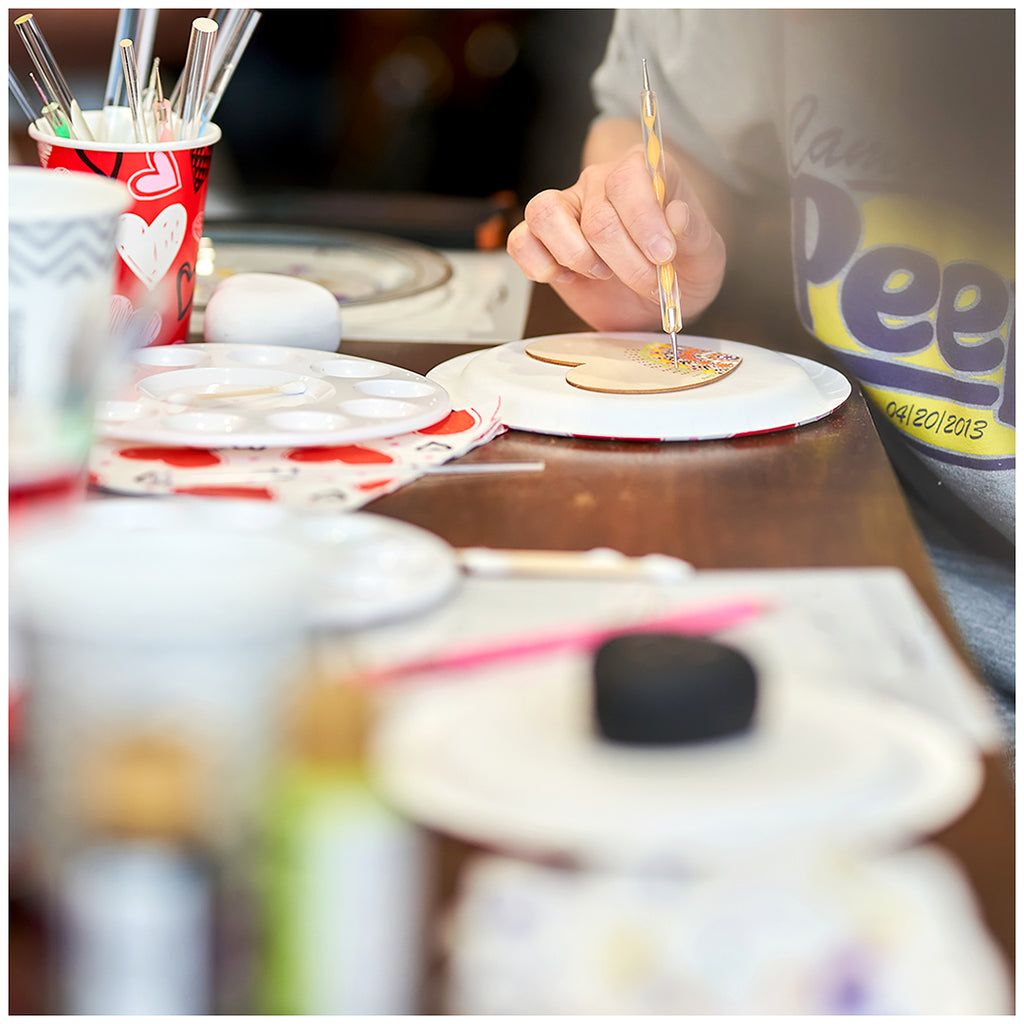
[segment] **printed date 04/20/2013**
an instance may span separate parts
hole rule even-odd
[[[886,415],[907,427],[930,431],[936,434],[968,438],[972,440],[982,439],[989,424],[987,419],[966,417],[943,410],[938,410],[912,404],[899,404],[892,400],[885,408]]]

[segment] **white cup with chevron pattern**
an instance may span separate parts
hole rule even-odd
[[[9,497],[12,516],[51,501],[75,497],[84,487],[87,460],[92,439],[96,391],[111,363],[110,306],[114,283],[118,220],[131,201],[124,184],[88,173],[49,171],[32,167],[11,167],[8,172],[9,282]]]

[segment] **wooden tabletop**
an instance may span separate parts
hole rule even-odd
[[[929,608],[961,651],[900,488],[885,456],[861,394],[856,389],[850,399],[827,419],[792,430],[740,439],[687,443],[614,442],[549,437],[511,431],[465,456],[465,461],[544,461],[545,471],[507,476],[426,476],[367,506],[367,510],[418,524],[457,545],[582,550],[604,545],[634,555],[657,552],[683,557],[699,568],[896,566],[904,570]],[[1014,950],[1014,800],[1004,760],[990,756],[981,797],[963,817],[935,838],[959,859],[973,885],[986,920],[1012,966]],[[806,334],[794,314],[784,246],[779,257],[742,264],[696,331],[836,364],[827,351]],[[30,917],[11,930],[11,1006],[22,1012],[45,1012],[40,970],[48,947]],[[425,372],[438,363],[474,348],[465,344],[345,342],[342,351]],[[536,287],[525,332],[528,337],[586,328],[547,287]],[[26,916],[17,901],[11,904],[12,921]]]
[[[464,457],[466,462],[544,461],[544,472],[504,476],[425,477],[367,506],[367,510],[421,525],[455,545],[580,550],[606,545],[632,556],[656,552],[682,557],[699,568],[896,566],[903,569],[959,651],[964,652],[947,615],[921,541],[859,389],[830,417],[796,429],[737,439],[697,442],[623,442],[573,439],[510,431]],[[986,758],[986,783],[976,806],[935,839],[958,856],[972,882],[991,930],[1012,963],[1014,944],[1014,802],[1006,765],[1001,757]],[[767,294],[763,280],[748,304],[734,302],[727,293],[693,331],[802,355],[835,365],[828,352],[806,333],[773,286],[769,303],[756,301]],[[464,344],[345,342],[341,350],[423,372],[473,347]],[[537,286],[526,328],[526,337],[586,328],[546,286]]]

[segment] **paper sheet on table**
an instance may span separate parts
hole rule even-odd
[[[756,662],[764,682],[783,672],[828,686],[856,686],[889,694],[931,712],[985,751],[996,751],[1003,740],[997,718],[983,688],[962,662],[902,571],[888,568],[856,569],[746,570],[700,571],[683,582],[578,580],[469,577],[450,602],[415,620],[377,627],[353,637],[322,637],[326,664],[343,672],[355,667],[379,667],[401,660],[439,654],[473,642],[551,630],[558,626],[617,626],[663,615],[706,599],[740,595],[760,596],[774,604],[765,614],[717,634],[717,638],[740,648]],[[459,676],[463,682],[488,669],[476,668]]]
[[[499,344],[522,339],[532,287],[516,263],[505,252],[473,252],[443,250],[443,254],[453,268],[452,278],[443,285],[422,294],[392,301],[349,306],[342,308],[342,339],[369,340],[474,342],[482,344]]]

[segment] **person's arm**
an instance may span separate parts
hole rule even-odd
[[[692,321],[712,302],[720,287],[727,259],[723,236],[731,222],[727,190],[711,174],[670,146],[666,146],[666,193],[664,210],[659,206],[643,158],[641,124],[621,119],[601,119],[594,123],[585,143],[581,176],[570,189],[542,191],[527,204],[524,221],[510,232],[507,249],[529,279],[551,284],[569,306],[596,330],[657,329],[660,325],[656,264],[673,261],[678,281],[684,323]]]

